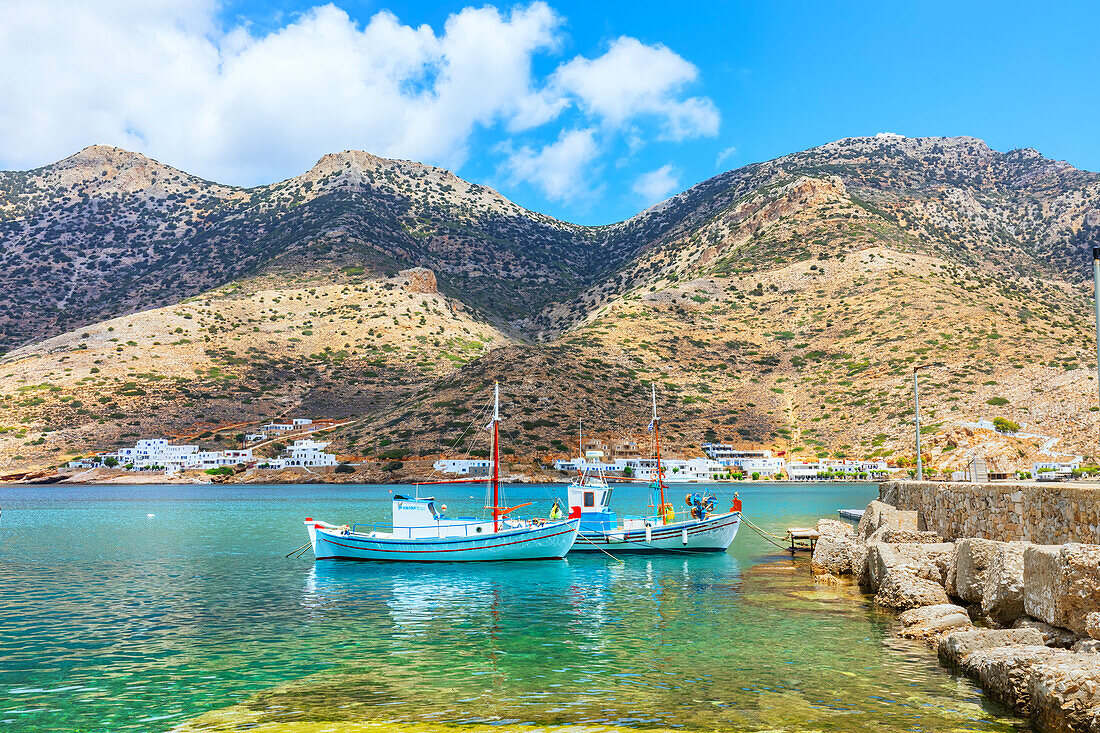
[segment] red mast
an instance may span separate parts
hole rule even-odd
[[[651,383],[653,412],[652,423],[655,438],[657,482],[659,494],[659,498],[658,513],[661,517],[662,523],[666,523],[664,519],[665,500],[663,474],[661,469],[659,435],[659,418],[657,413],[655,397],[655,384]]]
[[[499,532],[500,505],[499,496],[499,384],[494,383],[494,404],[492,450],[493,476],[492,474],[494,532]]]

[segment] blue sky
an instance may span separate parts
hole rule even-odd
[[[502,4],[261,0],[104,0],[89,7],[57,0],[0,0],[0,64],[20,72],[0,85],[0,168],[24,168],[48,163],[91,143],[118,144],[215,180],[251,186],[300,173],[325,152],[351,147],[443,165],[466,178],[493,186],[522,205],[574,222],[614,222],[718,172],[848,136],[892,132],[908,135],[973,135],[1001,151],[1026,146],[1085,169],[1100,171],[1100,3],[961,3],[679,2],[675,3],[569,2]]]

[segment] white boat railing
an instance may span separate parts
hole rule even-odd
[[[358,523],[350,525],[349,534],[364,534],[368,535],[372,532],[383,532],[391,535],[396,539],[417,539],[425,537],[413,537],[413,530],[437,530],[437,538],[456,537],[470,537],[485,536],[494,532],[471,531],[470,527],[484,527],[492,524],[491,520],[472,519],[468,522],[450,521],[445,524],[437,524],[395,527],[379,523]],[[544,526],[554,521],[522,520],[513,520],[501,520],[501,531]],[[462,533],[450,531],[462,529]],[[365,532],[361,528],[369,528]],[[442,533],[446,530],[447,534]]]

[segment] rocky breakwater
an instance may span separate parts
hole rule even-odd
[[[1091,544],[1038,545],[1026,541],[955,537],[949,542],[934,531],[922,530],[926,522],[920,512],[876,501],[869,504],[858,527],[826,518],[816,524],[821,536],[811,559],[816,581],[837,582],[845,576],[858,583],[880,607],[900,612],[898,635],[923,640],[946,662],[976,680],[991,697],[1031,720],[1039,731],[1086,731],[1100,733],[1100,546]]]

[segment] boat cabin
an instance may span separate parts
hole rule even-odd
[[[593,530],[611,530],[616,528],[617,524],[616,513],[610,509],[612,490],[602,481],[597,481],[589,484],[583,483],[575,483],[569,486],[568,501],[570,510],[569,518],[581,518],[580,531]]]
[[[434,497],[411,498],[400,495],[395,495],[392,502],[393,538],[410,539],[475,536],[479,534],[491,534],[494,530],[492,521],[486,521],[473,517],[448,517],[436,506]]]

